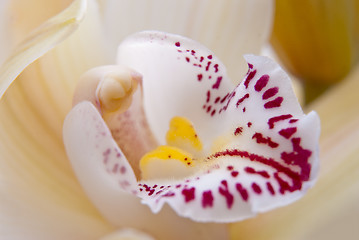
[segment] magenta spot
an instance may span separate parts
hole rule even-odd
[[[266,183],[268,191],[272,194],[270,195],[275,195],[275,192],[273,187],[270,182],[268,182]]]
[[[198,81],[201,81],[203,77],[203,75],[202,74],[198,74],[197,77]]]
[[[175,195],[175,193],[173,192],[167,192],[167,193],[161,196],[162,197],[174,197]]]
[[[293,117],[291,114],[286,114],[288,115],[282,115],[270,118],[268,121],[269,128],[272,129],[274,128],[274,123],[279,122],[277,121],[282,121],[290,118]]]
[[[265,75],[261,76],[259,80],[256,83],[254,87],[257,92],[263,91],[262,90],[263,88],[266,87],[267,83],[268,84],[269,79],[269,75]]]
[[[219,76],[217,79],[216,83],[211,87],[214,89],[218,89],[220,86],[222,80],[222,76]]]
[[[212,59],[214,57],[212,55],[208,55],[207,57],[208,59]]]
[[[184,189],[182,190],[182,194],[185,198],[185,202],[187,203],[195,199],[195,188],[193,187],[189,189]]]
[[[221,97],[218,97],[216,98],[214,103],[217,104],[219,102],[220,98]]]
[[[176,42],[175,45],[176,47],[180,47],[181,46],[180,42]]]
[[[283,159],[287,164],[300,166],[301,170],[301,176],[302,180],[308,180],[309,178],[311,167],[310,162],[309,164],[308,160],[312,153],[310,150],[305,149],[300,146],[301,139],[299,138],[292,138],[291,142],[293,147],[293,152],[288,153],[284,151],[281,155],[281,159]]]
[[[211,115],[212,116],[214,116],[216,114],[216,110],[214,110],[216,109],[212,110]]]
[[[200,62],[203,62],[204,58],[202,55],[200,58]]]
[[[246,112],[246,108],[245,107],[242,109],[243,113]]]
[[[281,129],[283,130],[279,131],[279,134],[287,139],[289,139],[297,130],[296,126],[291,128]]]
[[[107,164],[109,160],[109,156],[111,152],[111,149],[107,149],[104,153],[103,151],[103,155],[104,159],[103,160],[104,164]]]
[[[221,152],[217,152],[208,158],[209,159],[216,158],[224,156],[236,156],[249,159],[251,161],[261,163],[265,165],[269,166],[277,170],[274,176],[281,188],[281,193],[284,193],[284,191],[288,191],[292,192],[298,190],[300,190],[302,186],[302,182],[308,180],[310,172],[310,164],[308,163],[308,159],[311,153],[312,152],[302,148],[299,144],[301,139],[292,139],[294,151],[290,153],[282,153],[281,157],[283,160],[291,162],[292,161],[299,166],[302,170],[300,175],[288,167],[284,166],[278,162],[271,158],[266,158],[262,156],[245,151],[241,151],[237,149],[226,150]],[[280,177],[279,173],[283,173],[293,180],[293,185],[291,186]]]
[[[203,191],[202,198],[202,204],[203,208],[210,207],[214,206],[213,205],[213,201],[214,199],[211,191],[209,190],[204,192]]]
[[[155,189],[152,188],[146,184],[144,184],[143,187],[144,187],[146,192],[148,192],[149,197],[150,196],[154,194],[155,190]]]
[[[270,178],[270,176],[267,171],[263,170],[261,171],[257,171],[253,168],[251,167],[247,167],[243,170],[246,170],[244,171],[250,174],[257,174],[265,178]]]
[[[196,51],[195,53],[195,50],[191,50],[191,54],[194,55],[195,55]]]
[[[242,134],[243,130],[243,127],[237,127],[235,130],[234,135],[236,136]]]
[[[248,128],[250,128],[252,125],[252,123],[250,122],[247,123]]]
[[[298,121],[298,119],[292,119],[288,122],[290,123],[294,123]]]
[[[244,82],[245,87],[248,88],[250,82],[254,77],[256,73],[256,70],[254,70],[250,72],[249,73],[246,78]]]
[[[255,193],[260,194],[261,194],[262,190],[261,190],[260,186],[255,183],[252,183],[252,189],[253,189]]]
[[[218,64],[216,64],[214,65],[215,73],[219,72],[218,71]]]
[[[239,174],[239,172],[237,171],[232,171],[231,173],[232,177],[237,177]]]
[[[267,144],[269,147],[274,148],[278,147],[279,145],[279,144],[273,141],[272,141],[270,137],[266,137],[266,138],[260,133],[256,132],[252,137],[252,139],[255,139],[258,144]]]
[[[210,60],[207,64],[206,69],[205,67],[206,71],[208,71],[211,64],[211,62]]]
[[[188,57],[186,57],[186,61],[189,62],[190,62],[190,58]]]
[[[284,99],[282,98],[284,97],[277,97],[277,98],[264,104],[264,108],[267,109],[273,108],[280,107]]]
[[[227,205],[227,207],[229,210],[232,206],[234,201],[234,199],[233,195],[229,192],[228,187],[227,181],[225,180],[224,179],[221,183],[221,186],[219,188],[219,193],[224,197],[225,197]]]
[[[237,107],[246,99],[250,97],[250,96],[248,93],[246,94],[241,98],[237,101],[236,105]]]
[[[253,64],[248,63],[248,67],[251,69],[253,69]]]
[[[209,113],[211,111],[212,107],[213,106],[208,106],[207,109],[207,111],[205,112]]]
[[[228,92],[221,100],[220,103],[222,103],[228,98],[229,94]]]
[[[113,173],[117,173],[119,166],[119,164],[117,163],[115,164],[114,165],[112,171]]]
[[[279,89],[278,87],[275,87],[271,88],[265,91],[262,96],[262,99],[265,100],[274,96],[278,93]]]
[[[207,95],[206,103],[207,102],[208,103],[210,101],[211,93],[208,89],[206,96]]]
[[[247,201],[249,197],[247,190],[239,183],[237,183],[236,186],[236,188],[239,193],[244,201]]]

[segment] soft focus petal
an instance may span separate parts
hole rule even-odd
[[[159,239],[226,239],[226,225],[204,224],[195,223],[187,219],[180,217],[168,208],[164,209],[157,215],[152,214],[147,206],[141,204],[140,199],[136,196],[139,192],[135,175],[122,152],[118,147],[105,123],[96,108],[89,102],[84,101],[75,106],[68,115],[64,124],[64,140],[67,152],[77,176],[88,195],[101,212],[109,221],[118,226],[132,227],[141,229]]]
[[[258,54],[267,38],[270,33],[272,22],[273,2],[268,0],[245,0],[235,1],[179,0],[172,1],[162,0],[135,0],[130,1],[124,0],[108,0],[104,6],[105,26],[106,33],[112,42],[110,48],[114,58],[117,45],[127,36],[136,32],[146,30],[156,30],[174,33],[188,37],[198,41],[202,43],[217,53],[219,58],[223,60],[233,81],[237,81],[241,80],[247,69],[244,60],[238,56],[249,53]]]
[[[18,46],[15,52],[11,55],[9,59],[4,62],[0,69],[0,99],[6,90],[15,78],[22,72],[24,68],[48,51],[74,31],[85,13],[87,1],[76,1],[62,13],[51,19],[39,28],[34,31],[23,43]]]
[[[357,91],[359,87],[359,67],[356,71],[340,84],[309,106],[310,109],[315,109],[321,118],[322,124],[322,133],[320,141],[321,154],[321,169],[319,179],[314,189],[310,191],[302,200],[287,207],[260,216],[254,219],[232,225],[232,239],[253,239],[257,240],[264,239],[290,239],[301,240],[305,239],[332,240],[341,238],[351,240],[357,239],[359,232],[357,225],[358,221],[359,181],[359,164],[358,160],[359,148],[359,132],[358,128],[359,118],[358,96]],[[257,230],[260,225],[260,231]]]
[[[137,230],[131,229],[122,229],[114,232],[101,238],[100,240],[155,240],[155,239],[148,235],[144,233]]]
[[[10,37],[10,20],[11,20],[9,16],[7,16],[7,7],[10,0],[2,0],[4,1],[0,1],[0,39],[1,43],[0,48],[0,66],[10,53],[11,50],[13,46],[13,44]]]
[[[73,173],[62,145],[62,121],[71,107],[72,96],[77,79],[84,71],[95,66],[105,64],[102,54],[102,44],[99,32],[99,19],[95,3],[90,1],[88,12],[83,22],[76,33],[25,69],[12,85],[6,92],[0,103],[0,135],[0,176],[1,180],[0,191],[0,228],[1,238],[12,239],[95,239],[107,233],[111,228],[88,200]]]
[[[52,0],[51,2],[46,0],[4,0],[8,2],[5,15],[6,16],[10,17],[10,32],[12,40],[17,43],[25,38],[28,34],[45,21],[51,17],[56,15],[71,4],[72,0]]]
[[[333,84],[343,79],[355,66],[359,60],[359,2],[354,0],[333,1],[319,0],[306,0],[302,1],[298,0],[293,1],[277,0],[276,4],[275,19],[271,39],[271,43],[284,64],[292,73],[305,82],[307,103],[312,100]]]
[[[10,53],[14,46],[24,39],[33,29],[37,27],[46,20],[63,10],[65,7],[69,6],[72,0],[52,0],[51,2],[46,0],[0,0],[0,15],[1,19],[0,24],[0,37],[1,41],[0,50],[0,65]]]

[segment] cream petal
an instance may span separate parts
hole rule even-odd
[[[8,0],[2,0],[4,1],[0,1],[0,39],[1,43],[0,48],[0,66],[10,53],[10,49],[11,50],[13,46],[12,40],[10,37],[10,19],[11,19],[6,13],[8,12],[7,9],[8,6],[10,1]]]
[[[122,229],[114,232],[101,238],[100,240],[155,240],[155,239],[148,235],[144,233],[134,229]]]
[[[77,0],[68,8],[60,14],[46,22],[46,23],[34,31],[23,43],[18,46],[16,51],[3,64],[0,69],[0,97],[2,97],[4,93],[13,81],[24,69],[28,65],[44,54],[72,33],[76,28],[83,17],[86,10],[87,1]]]
[[[168,208],[163,209],[159,214],[155,215],[150,212],[149,208],[141,204],[141,200],[137,195],[139,192],[137,182],[134,173],[122,152],[118,147],[112,136],[110,131],[97,110],[90,102],[85,101],[78,104],[71,110],[66,119],[64,125],[64,141],[68,155],[79,180],[90,198],[106,218],[115,225],[137,228],[141,229],[159,239],[225,239],[227,235],[226,225],[206,224],[195,223],[187,219],[181,218]]]
[[[0,39],[1,43],[0,48],[0,64],[7,58],[14,46],[24,39],[32,30],[51,17],[57,14],[68,6],[73,0],[55,0],[51,1],[43,0],[0,0],[0,15],[1,19],[0,24]]]
[[[66,113],[71,107],[71,98],[77,80],[82,73],[88,69],[105,63],[104,59],[101,54],[102,50],[98,32],[99,22],[95,3],[90,1],[89,8],[84,20],[76,32],[62,43],[29,66],[25,70],[5,93],[0,103],[0,174],[1,178],[0,191],[0,228],[1,238],[12,239],[96,239],[111,230],[111,226],[102,218],[84,193],[73,173],[66,156],[63,146],[61,135],[62,122]],[[83,5],[78,5],[82,11]]]
[[[270,33],[272,23],[273,7],[273,1],[263,0],[218,1],[214,0],[208,1],[204,0],[200,1],[186,0],[172,1],[160,0],[142,1],[144,0],[128,1],[108,0],[104,6],[105,26],[106,33],[112,41],[112,45],[111,49],[116,49],[117,45],[127,36],[136,32],[146,30],[156,30],[174,33],[192,38],[202,43],[215,52],[224,62],[232,79],[238,83],[242,78],[246,71],[245,61],[237,57],[247,53],[259,53],[263,45],[267,40]]]

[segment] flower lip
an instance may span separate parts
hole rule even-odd
[[[205,164],[191,176],[182,179],[148,180],[136,181],[135,177],[125,176],[119,171],[111,171],[117,166],[116,170],[128,162],[112,138],[111,134],[100,135],[107,127],[98,112],[92,110],[89,104],[81,103],[72,110],[65,122],[64,133],[65,145],[75,169],[84,187],[96,203],[96,188],[86,182],[89,177],[100,179],[96,186],[103,187],[101,191],[118,192],[122,197],[127,194],[134,194],[154,212],[159,212],[165,203],[169,204],[177,214],[197,221],[232,222],[248,218],[258,213],[288,204],[300,198],[314,184],[318,170],[318,154],[319,118],[314,112],[304,115],[294,95],[289,78],[281,68],[269,58],[247,55],[249,70],[246,77],[237,87],[233,86],[226,75],[224,66],[210,51],[194,41],[174,35],[157,32],[142,32],[127,39],[119,48],[118,63],[135,69],[143,75],[144,106],[146,110],[146,116],[153,120],[150,125],[154,132],[160,125],[177,115],[185,117],[191,120],[199,135],[205,140],[204,151],[207,155]],[[91,175],[82,174],[84,163],[91,171]],[[127,206],[120,204],[111,207],[121,209]],[[182,98],[184,94],[189,94],[189,99]],[[212,109],[218,110],[212,115]],[[202,61],[202,68],[197,64]],[[85,126],[82,121],[89,121]]]

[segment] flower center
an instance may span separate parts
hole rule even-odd
[[[198,170],[199,163],[194,157],[200,157],[203,146],[193,126],[189,120],[183,117],[174,117],[170,122],[170,126],[166,136],[167,145],[160,146],[156,149],[144,155],[140,161],[140,168],[143,180],[165,178],[169,179],[180,178],[191,175]]]

